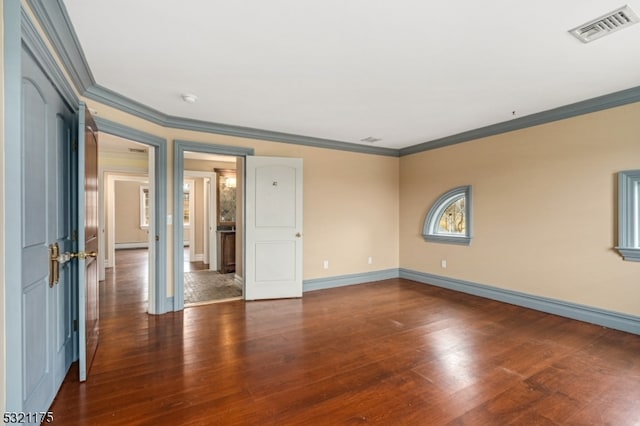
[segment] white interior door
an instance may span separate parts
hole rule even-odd
[[[303,159],[295,158],[261,157],[247,156],[246,161],[246,234],[245,298],[248,300],[302,297],[303,215]]]

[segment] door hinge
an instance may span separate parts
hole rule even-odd
[[[78,331],[78,321],[79,320],[75,319],[73,321],[73,332]]]
[[[77,152],[78,150],[78,142],[79,141],[76,140],[72,141],[72,148],[73,152]]]
[[[73,240],[71,241],[77,241],[78,239],[78,232],[77,230],[73,230],[71,239]]]
[[[156,235],[155,238],[156,241],[159,241],[159,235]]]

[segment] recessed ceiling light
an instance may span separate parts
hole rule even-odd
[[[181,96],[184,102],[190,103],[194,103],[196,102],[198,98],[196,95],[186,93],[188,94],[182,94]]]
[[[359,141],[364,142],[373,143],[383,140],[380,138],[378,138],[370,136],[365,138],[364,138]]]

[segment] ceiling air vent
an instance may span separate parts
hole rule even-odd
[[[134,148],[128,148],[129,152],[134,153],[146,153],[147,151],[146,149]]]
[[[370,136],[365,138],[364,138],[359,141],[370,143],[374,143],[383,140],[380,138],[378,138]]]
[[[584,43],[587,43],[619,30],[627,27],[639,21],[638,17],[628,5],[627,5],[596,19],[584,24],[569,31],[573,35]]]

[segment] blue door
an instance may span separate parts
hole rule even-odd
[[[73,121],[73,111],[63,100],[30,53],[23,46],[22,55],[22,77],[21,182],[14,182],[21,187],[21,205],[14,208],[20,208],[23,221],[21,232],[21,254],[22,266],[21,295],[21,323],[22,347],[20,353],[22,369],[22,411],[27,412],[47,411],[60,386],[73,359],[73,316],[71,279],[72,275],[68,265],[55,265],[50,258],[57,253],[63,253],[72,249],[70,164],[71,125]]]
[[[77,205],[78,229],[78,243],[76,257],[78,261],[78,287],[79,301],[78,305],[79,335],[79,381],[85,381],[98,345],[99,329],[99,276],[97,256],[98,244],[98,150],[97,127],[86,106],[81,102],[78,117],[77,183],[78,201]]]

